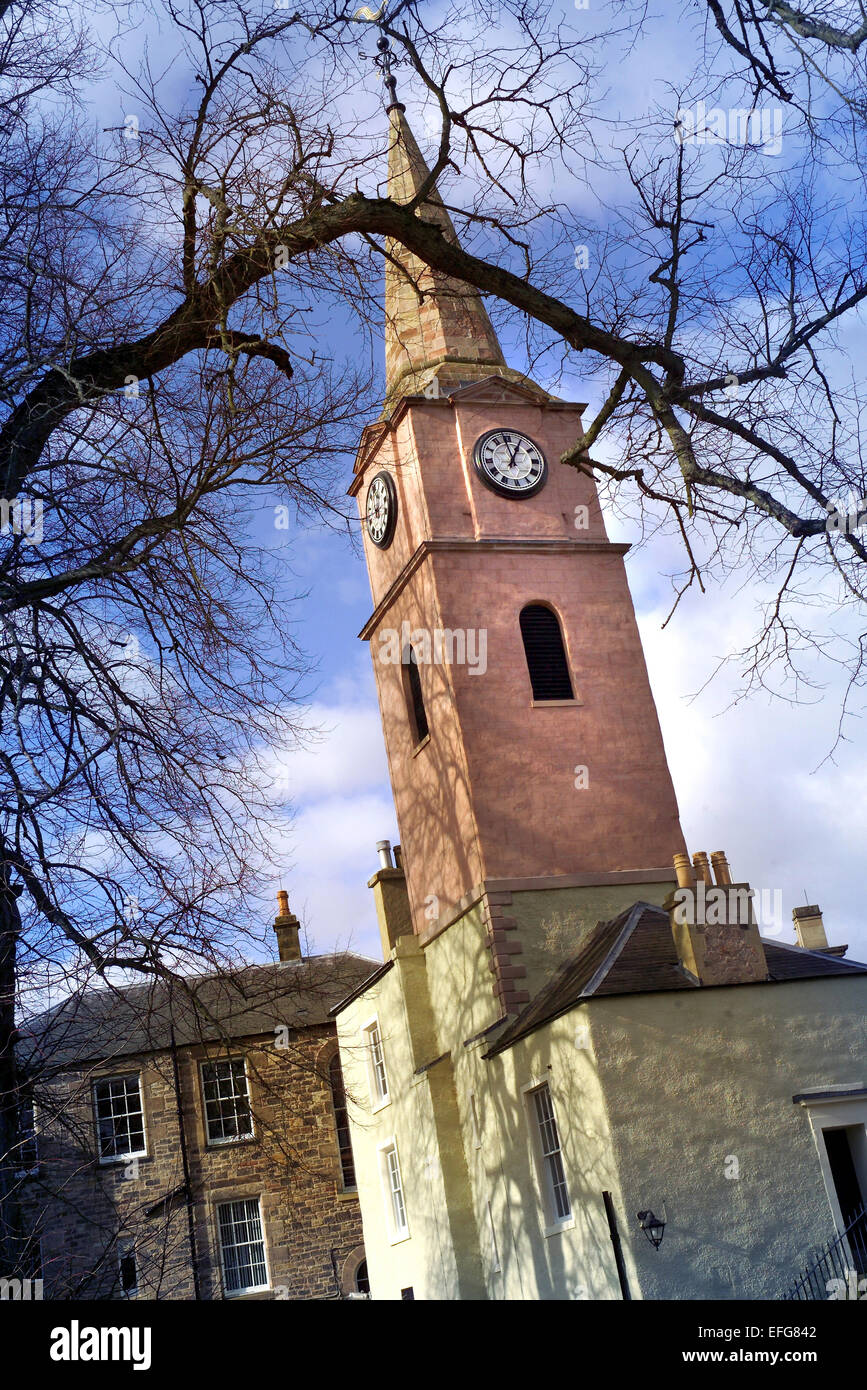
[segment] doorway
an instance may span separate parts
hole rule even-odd
[[[859,1273],[867,1273],[867,1183],[864,1178],[867,1171],[867,1130],[863,1124],[823,1128],[822,1134],[832,1178],[849,1244]]]

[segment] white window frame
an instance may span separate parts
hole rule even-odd
[[[119,1293],[122,1298],[131,1298],[136,1297],[139,1291],[139,1262],[135,1238],[123,1237],[117,1240],[118,1280]],[[122,1260],[130,1255],[133,1257],[136,1277],[134,1287],[124,1290],[122,1280]]]
[[[546,1237],[558,1234],[573,1227],[575,1223],[574,1211],[566,1168],[563,1142],[550,1076],[536,1077],[521,1088],[525,1106],[537,1183],[544,1216],[543,1233]],[[543,1149],[541,1125],[536,1106],[535,1094],[547,1087],[553,1122],[557,1133],[558,1151],[570,1213],[566,1216],[558,1215],[554,1187],[547,1155]]]
[[[147,1120],[141,1071],[96,1076],[91,1079],[91,1097],[99,1158],[99,1165],[104,1166],[120,1163],[125,1163],[134,1158],[146,1157],[148,1153],[148,1135]],[[141,1117],[142,1121],[143,1148],[113,1155],[103,1155],[102,1150],[102,1142],[96,1092],[98,1086],[115,1081],[126,1081],[133,1077],[137,1083]]]
[[[393,1134],[389,1139],[378,1145],[377,1149],[388,1235],[391,1244],[398,1244],[410,1238],[406,1193],[396,1139]],[[394,1199],[396,1190],[399,1191],[401,1205],[403,1212],[403,1226],[398,1225]],[[398,1190],[393,1188],[393,1176],[395,1169],[398,1177]],[[394,1168],[389,1162],[389,1157],[392,1153],[394,1157]]]
[[[220,1260],[221,1275],[224,1297],[229,1298],[241,1297],[253,1293],[270,1291],[272,1287],[269,1254],[261,1193],[254,1196],[245,1195],[230,1197],[215,1203],[214,1214],[216,1237]],[[257,1205],[266,1282],[261,1284],[246,1286],[236,1289],[229,1289],[226,1272],[225,1252],[220,1221],[220,1212],[222,1208],[255,1201]]]
[[[842,1233],[845,1226],[823,1134],[824,1129],[862,1127],[867,1128],[867,1098],[835,1096],[832,1089],[824,1095],[817,1094],[799,1102],[807,1112],[817,1151],[826,1192],[837,1232]]]
[[[199,1072],[202,1101],[202,1111],[206,1143],[209,1148],[248,1142],[256,1138],[256,1131],[252,1105],[247,1056],[234,1055],[204,1058],[199,1062]],[[231,1064],[238,1061],[243,1062],[247,1104],[250,1121],[250,1131],[242,1135],[231,1135],[215,1138],[211,1136],[205,1088],[204,1068],[208,1066],[217,1066],[221,1064]]]
[[[371,1106],[373,1113],[392,1103],[388,1077],[388,1069],[386,1065],[383,1035],[378,1016],[374,1016],[363,1025],[361,1031],[364,1042]],[[382,1085],[384,1089],[380,1090],[380,1081],[373,1041],[374,1032],[379,1041],[379,1069],[382,1075]]]

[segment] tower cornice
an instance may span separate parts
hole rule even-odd
[[[399,424],[410,409],[429,408],[436,410],[454,410],[466,400],[476,398],[481,389],[488,385],[501,384],[510,389],[515,398],[511,404],[533,406],[554,412],[582,414],[587,406],[586,402],[562,400],[545,394],[526,378],[517,381],[511,376],[493,374],[438,396],[416,395],[404,395],[395,405],[389,416],[364,427],[353,467],[354,476],[347,490],[347,495],[355,496],[362,485],[364,469],[388,435],[394,435]],[[532,391],[525,388],[524,382],[533,387]],[[514,372],[515,379],[521,375]]]
[[[629,543],[576,538],[568,540],[541,538],[526,539],[504,538],[482,538],[444,537],[422,541],[395,579],[358,634],[360,640],[369,640],[379,623],[427,556],[437,553],[493,553],[550,555],[607,553],[625,555],[632,547]]]

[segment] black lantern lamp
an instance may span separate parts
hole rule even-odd
[[[652,1210],[645,1210],[637,1213],[639,1224],[649,1242],[653,1245],[654,1249],[658,1249],[661,1244],[663,1238],[666,1222],[655,1215]]]

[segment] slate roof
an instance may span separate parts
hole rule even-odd
[[[668,914],[659,906],[639,901],[611,920],[598,923],[578,952],[563,964],[549,982],[499,1036],[486,1055],[493,1055],[585,1000],[605,996],[702,988],[679,966]],[[762,938],[770,975],[767,984],[832,976],[867,974],[867,965]]]
[[[74,994],[51,1010],[21,1025],[19,1049],[23,1060],[40,1057],[59,1067],[169,1048],[173,1024],[177,1046],[272,1033],[279,1024],[295,1029],[331,1022],[330,1009],[371,974],[375,961],[347,953],[309,957],[303,960],[246,966],[228,973],[185,977],[181,983],[157,981],[113,989],[106,987]]]

